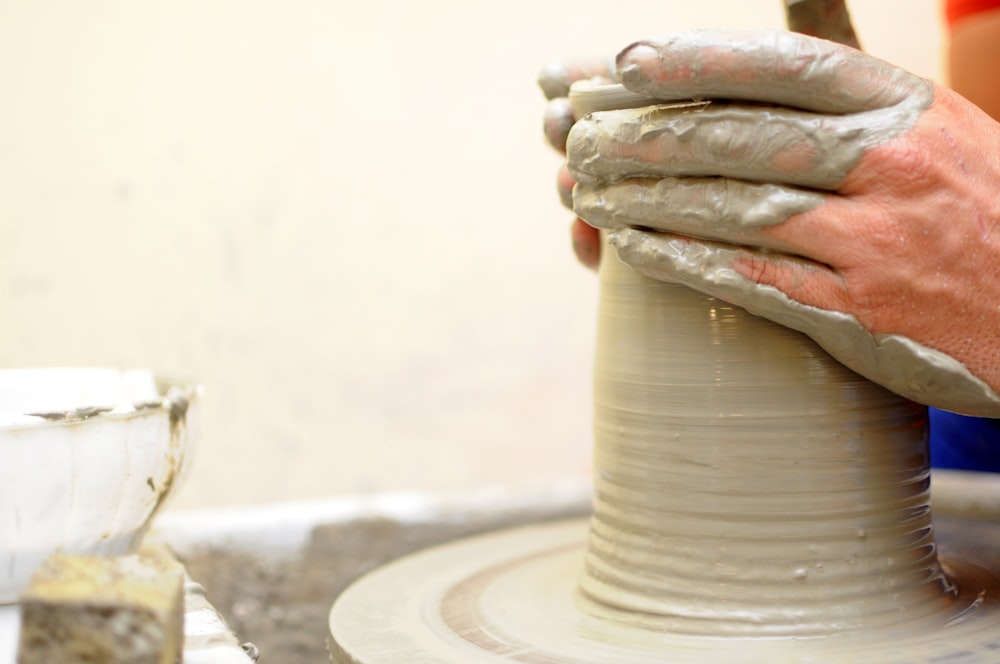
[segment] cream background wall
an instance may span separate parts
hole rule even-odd
[[[0,3],[0,366],[96,365],[146,366],[206,384],[204,433],[193,474],[174,506],[220,506],[379,490],[460,489],[485,485],[531,486],[588,473],[590,368],[596,283],[570,256],[567,216],[555,199],[553,181],[559,161],[539,136],[543,101],[533,82],[541,64],[568,55],[612,54],[635,38],[692,27],[782,27],[779,0],[481,2],[453,0],[286,1],[62,2]],[[935,0],[855,0],[851,5],[863,44],[873,53],[930,78],[940,73],[939,9]]]

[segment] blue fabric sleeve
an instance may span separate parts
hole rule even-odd
[[[986,472],[1000,472],[1000,419],[993,419],[964,416],[931,408],[929,410],[931,467]]]

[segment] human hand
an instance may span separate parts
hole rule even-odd
[[[543,116],[545,137],[549,144],[559,152],[565,154],[567,137],[576,119],[568,98],[569,89],[572,83],[581,80],[601,80],[609,83],[614,81],[613,72],[614,63],[612,58],[581,60],[550,64],[542,69],[538,81],[548,101]],[[584,265],[595,270],[599,263],[601,241],[598,230],[575,217],[572,222],[570,231],[572,244],[577,259]],[[557,190],[561,201],[566,208],[573,210],[572,193],[575,183],[564,163],[559,169],[556,180]]]
[[[575,181],[574,210],[591,224],[606,229],[620,259],[648,277],[682,283],[808,335],[849,368],[898,393],[925,404],[967,414],[1000,417],[1000,177],[1000,125],[951,91],[850,48],[792,33],[702,31],[633,44],[617,57],[621,83],[634,92],[661,100],[716,99],[704,108],[619,110],[592,114],[575,124],[568,139],[568,164]]]

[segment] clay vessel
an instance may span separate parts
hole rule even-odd
[[[647,279],[618,261],[610,247],[604,247],[595,372],[595,498],[585,570],[579,584],[580,605],[590,614],[682,633],[744,636],[815,635],[883,627],[937,612],[953,600],[955,588],[939,564],[930,515],[926,409],[874,385],[839,364],[805,336],[683,287]]]

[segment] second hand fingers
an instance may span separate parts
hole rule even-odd
[[[567,166],[564,164],[559,170],[557,177],[557,190],[563,206],[570,210],[574,209],[573,194],[576,183],[570,175]]]
[[[574,59],[563,62],[552,63],[543,67],[538,76],[538,83],[546,98],[550,100],[568,96],[569,89],[573,82],[586,79],[601,78],[610,82],[614,80],[614,70],[615,66],[613,58],[595,58],[593,59]]]
[[[595,271],[599,266],[601,254],[601,241],[599,231],[577,217],[572,223],[570,232],[573,249],[578,261],[586,267]]]
[[[599,80],[610,83],[614,81],[614,61],[610,58],[594,59],[572,60],[566,62],[554,63],[543,67],[538,78],[538,83],[549,102],[544,113],[544,131],[547,141],[558,151],[565,152],[567,135],[576,119],[568,99],[570,86],[575,82],[581,80]]]
[[[565,153],[568,135],[576,120],[569,99],[565,97],[561,97],[549,101],[544,109],[543,120],[544,133],[548,143],[559,152]]]

